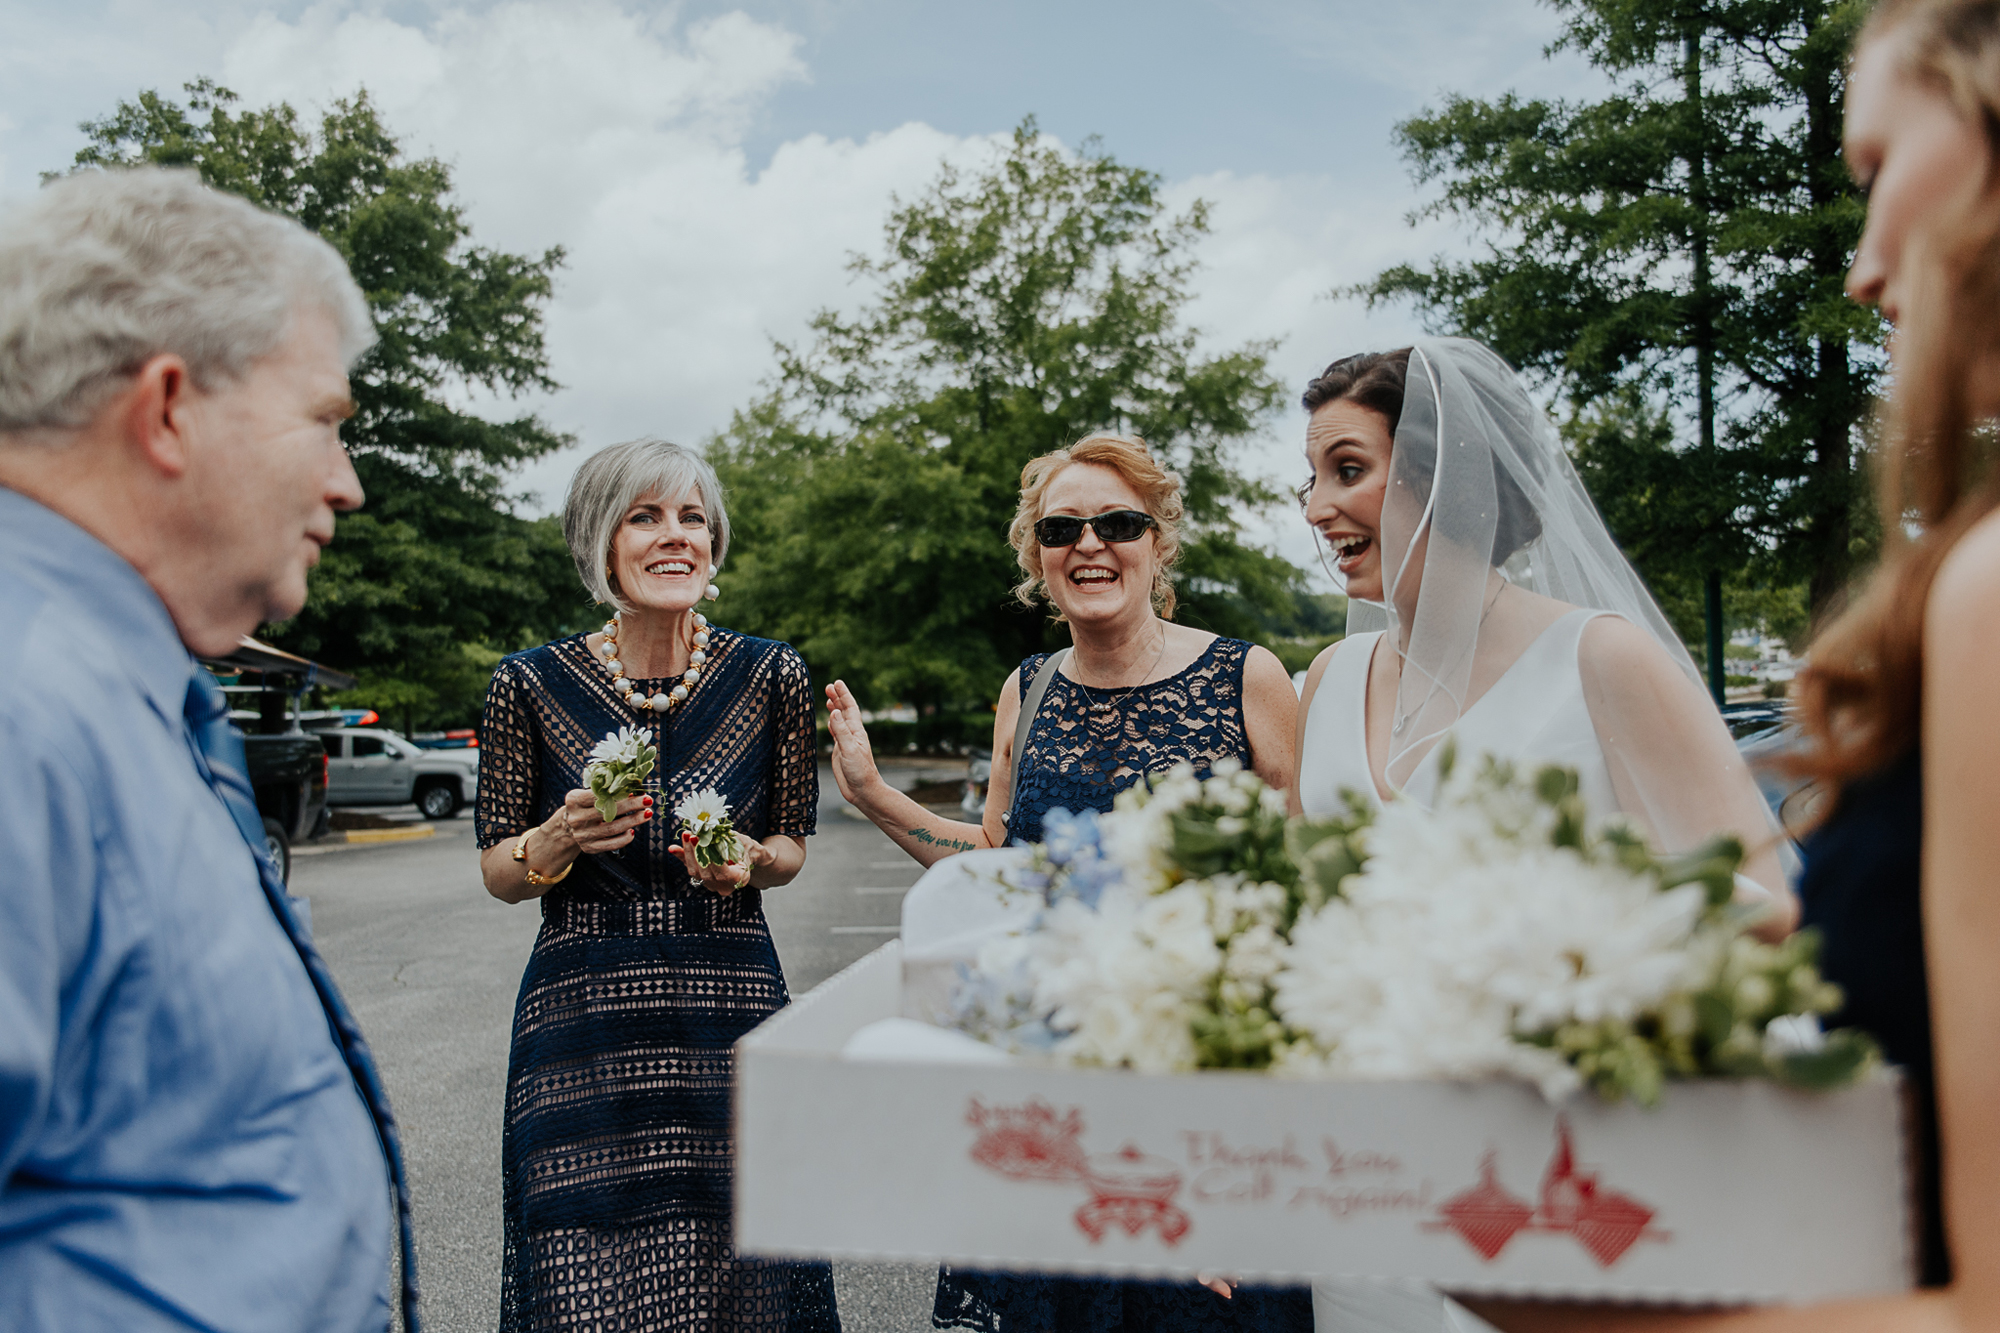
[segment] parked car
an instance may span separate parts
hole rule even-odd
[[[243,737],[248,771],[272,860],[288,883],[291,858],[290,843],[315,834],[327,808],[329,759],[316,736],[295,731],[275,734],[248,734]]]
[[[1789,721],[1789,709],[1782,700],[1766,700],[1722,705],[1721,714],[1733,737],[1741,741],[1783,725]]]
[[[348,709],[327,709],[302,711],[297,714],[297,720],[300,727],[307,731],[317,732],[340,727],[375,727],[381,722],[380,715],[373,709],[352,708]]]
[[[390,805],[414,802],[428,819],[449,819],[476,797],[478,750],[424,750],[392,732],[379,729],[341,727],[319,731],[316,738],[324,745],[329,771],[329,802],[334,805]]]
[[[970,750],[968,773],[960,804],[961,809],[975,820],[982,816],[987,789],[991,777],[992,763],[992,752],[985,748],[976,747]]]
[[[232,651],[201,659],[215,673],[230,704],[230,719],[244,739],[247,776],[253,789],[269,852],[282,877],[288,882],[293,841],[324,833],[327,809],[329,761],[317,738],[301,730],[299,705],[305,693],[316,685],[336,690],[353,688],[354,677],[246,636]]]
[[[428,750],[450,750],[477,749],[478,744],[476,728],[465,728],[436,732],[421,732],[411,735],[409,739],[420,748]]]
[[[1814,781],[1794,775],[1783,766],[1785,762],[1803,743],[1803,734],[1795,722],[1782,718],[1739,736],[1737,745],[1768,804],[1784,829],[1795,840],[1815,823],[1819,804],[1827,790]]]

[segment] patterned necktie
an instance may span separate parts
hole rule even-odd
[[[265,835],[249,780],[242,738],[229,723],[227,699],[209,672],[196,664],[186,696],[184,716],[198,768],[229,811],[254,854],[262,887],[273,911],[303,961],[356,1084],[374,1121],[390,1170],[398,1218],[402,1264],[401,1306],[407,1333],[420,1333],[416,1261],[406,1173],[397,1129],[380,1076],[358,1024],[339,993],[332,975],[290,910],[287,891],[269,857]]]

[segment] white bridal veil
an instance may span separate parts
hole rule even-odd
[[[1691,846],[1720,829],[1734,829],[1754,848],[1776,840],[1776,828],[1726,730],[1706,699],[1695,664],[1638,575],[1616,546],[1561,445],[1553,425],[1506,362],[1481,343],[1452,337],[1418,340],[1410,352],[1403,410],[1396,430],[1379,534],[1384,603],[1350,602],[1348,632],[1386,629],[1384,648],[1401,645],[1402,664],[1385,772],[1399,788],[1465,711],[1493,568],[1514,585],[1574,606],[1615,613],[1650,636],[1674,669],[1656,669],[1644,680],[1618,680],[1594,690],[1588,669],[1584,681],[1605,755],[1629,808],[1669,849]]]

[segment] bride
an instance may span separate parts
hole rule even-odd
[[[1767,905],[1755,931],[1773,940],[1791,932],[1799,914],[1781,863],[1785,843],[1688,655],[1599,518],[1549,424],[1506,362],[1478,342],[1430,338],[1400,351],[1348,356],[1308,385],[1306,518],[1329,547],[1350,602],[1349,634],[1313,661],[1302,692],[1293,812],[1324,816],[1345,810],[1343,790],[1377,803],[1398,796],[1428,804],[1436,795],[1440,746],[1450,736],[1463,763],[1487,754],[1530,768],[1555,762],[1576,769],[1593,815],[1623,814],[1665,851],[1688,850],[1720,831],[1738,835],[1747,851],[1738,898]],[[1315,1286],[1319,1327],[1339,1330],[1471,1329],[1482,1324],[1425,1287],[1342,1282]]]

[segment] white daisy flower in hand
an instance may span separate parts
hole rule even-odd
[[[609,734],[594,746],[583,776],[600,816],[608,823],[616,819],[616,807],[619,800],[639,790],[657,762],[657,751],[651,746],[652,730],[627,726]]]
[[[648,729],[625,726],[615,732],[610,733],[593,747],[591,758],[593,762],[620,764],[631,764],[637,762],[643,749],[651,743],[653,733]]]
[[[742,859],[742,851],[731,820],[729,804],[720,791],[711,787],[694,791],[675,806],[674,813],[684,830],[694,838],[694,851],[697,863],[706,866],[735,863]]]
[[[721,793],[713,788],[703,788],[690,794],[675,807],[673,812],[677,819],[698,835],[708,831],[728,818],[730,811],[728,803]]]

